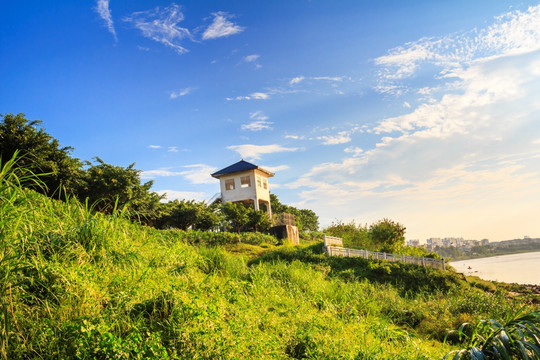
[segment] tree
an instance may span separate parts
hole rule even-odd
[[[339,220],[334,222],[328,227],[323,230],[323,232],[329,235],[342,238],[344,246],[354,248],[369,250],[375,250],[372,244],[371,237],[368,230],[367,225],[363,226],[359,224],[358,225],[353,221],[346,223]]]
[[[241,203],[235,203],[227,202],[223,204],[222,211],[224,215],[226,221],[234,228],[237,233],[239,233],[250,223],[249,209]]]
[[[405,243],[405,232],[406,228],[402,225],[389,219],[385,218],[375,223],[370,226],[369,231],[370,236],[373,243],[380,251],[392,253],[393,252],[397,252]]]
[[[11,114],[0,115],[2,119],[0,123],[0,157],[6,161],[12,158],[17,149],[20,154],[17,162],[17,166],[27,169],[37,174],[46,174],[39,177],[46,187],[34,187],[35,190],[51,195],[59,190],[74,194],[79,186],[83,173],[81,160],[70,157],[73,147],[61,147],[58,141],[38,126],[43,122],[39,120],[28,120],[22,112],[16,115]]]
[[[254,210],[249,212],[249,219],[248,226],[257,232],[265,232],[269,230],[271,226],[271,221],[268,214],[262,210]]]
[[[150,211],[157,208],[161,196],[149,191],[152,185],[152,181],[141,184],[139,175],[141,171],[134,169],[134,163],[127,167],[117,166],[105,163],[101,158],[95,157],[97,165],[92,165],[86,170],[82,184],[78,192],[79,198],[84,202],[87,198],[89,203],[93,205],[95,209],[109,214],[115,207],[120,208],[127,206],[140,216],[150,215]]]
[[[168,226],[185,230],[189,229],[189,228],[206,231],[216,228],[220,222],[220,215],[215,211],[215,207],[207,207],[204,202],[198,202],[194,200],[183,200],[181,201],[175,200],[167,204],[171,208],[164,223]]]
[[[219,209],[219,204],[213,204],[208,206],[203,202],[201,202],[202,207],[195,225],[195,229],[204,231],[213,230],[217,228],[221,222],[223,217]]]

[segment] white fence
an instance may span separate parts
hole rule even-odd
[[[373,259],[384,260],[394,262],[400,262],[436,268],[446,269],[446,267],[444,259],[436,259],[430,258],[409,256],[400,254],[394,254],[379,252],[375,252],[364,250],[352,249],[334,246],[325,246],[325,251],[331,256],[354,257],[361,257],[367,259]]]

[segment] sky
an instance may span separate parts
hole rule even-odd
[[[74,147],[72,155],[86,161],[98,156],[107,163],[124,166],[134,163],[144,181],[153,181],[153,190],[170,198],[208,200],[219,191],[219,183],[209,174],[243,159],[275,172],[269,186],[283,203],[316,211],[322,227],[338,221],[369,224],[386,217],[407,226],[406,239],[426,239],[432,237],[459,237],[495,241],[540,235],[540,5],[539,1],[459,0],[378,1],[372,0],[223,1],[61,0],[53,1],[1,1],[0,6],[0,114],[23,113],[30,119],[40,119],[44,129],[63,145]]]

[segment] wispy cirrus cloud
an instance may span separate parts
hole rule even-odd
[[[357,157],[361,155],[363,153],[363,149],[360,148],[356,146],[351,146],[344,149],[345,154],[346,153],[352,154],[353,157]]]
[[[232,98],[226,98],[227,101],[231,101],[236,100],[236,101],[247,100],[265,100],[270,99],[270,95],[268,93],[260,92],[255,92],[247,96],[239,96]]]
[[[259,60],[260,55],[256,54],[251,54],[253,55],[249,55],[244,57],[244,61],[249,63],[251,62],[255,62],[258,58]]]
[[[201,192],[191,192],[171,190],[156,190],[155,192],[161,195],[165,195],[164,201],[183,200],[192,200],[203,201],[208,199],[208,197],[205,193]]]
[[[242,158],[250,160],[256,160],[260,159],[262,155],[275,153],[280,152],[294,152],[299,150],[299,148],[292,148],[284,147],[278,144],[264,145],[245,144],[243,145],[236,145],[228,146],[227,149],[232,150],[238,153]]]
[[[113,36],[115,41],[118,41],[111,12],[109,6],[109,0],[98,0],[97,3],[96,10],[100,17],[104,20],[108,30]]]
[[[204,164],[185,165],[183,168],[188,170],[174,171],[169,168],[163,168],[151,170],[143,171],[141,174],[141,178],[146,179],[154,179],[160,177],[175,177],[179,176],[183,177],[189,181],[193,184],[207,184],[214,183],[217,181],[209,175],[214,172],[218,169],[215,167]]]
[[[264,115],[261,111],[257,111],[250,114],[250,119],[254,121],[249,122],[251,123],[241,125],[241,129],[244,130],[255,131],[268,130],[272,129],[271,126],[274,123],[266,120],[268,120],[268,116]]]
[[[157,7],[152,10],[135,12],[128,16],[124,17],[124,21],[132,24],[141,31],[144,36],[171,48],[178,53],[182,54],[189,51],[180,43],[186,38],[192,40],[192,36],[190,32],[187,28],[180,27],[178,24],[184,20],[184,15],[179,5],[173,4],[163,8]]]
[[[286,139],[301,140],[305,139],[305,136],[295,135],[285,135],[285,137]]]
[[[192,88],[184,88],[186,89],[182,89],[176,92],[171,92],[169,97],[171,98],[169,99],[173,99],[187,95],[192,91]]]
[[[148,148],[153,149],[159,149],[163,147],[159,145],[158,145],[149,145]]]
[[[317,139],[322,140],[324,145],[334,145],[347,143],[351,141],[351,133],[347,131],[342,131],[335,135],[329,135],[321,136],[317,137]]]
[[[493,24],[485,28],[452,34],[438,38],[423,38],[389,50],[387,54],[375,59],[375,64],[379,66],[379,84],[375,87],[378,91],[391,93],[399,95],[406,91],[401,82],[402,80],[410,77],[424,64],[431,64],[439,68],[438,77],[449,78],[454,77],[454,72],[481,59],[489,59],[493,57],[515,55],[522,54],[540,49],[540,27],[539,23],[540,13],[540,6],[531,6],[526,12],[517,11],[509,12],[496,18]]]
[[[253,64],[257,69],[262,68],[262,64],[261,66],[257,61],[260,57],[261,56],[257,54],[254,54],[246,56],[243,58],[244,62]]]
[[[534,207],[540,200],[540,150],[537,145],[540,129],[537,125],[540,104],[537,99],[540,87],[540,4],[523,12],[515,11],[496,18],[493,25],[466,33],[451,34],[440,39],[422,39],[393,50],[378,62],[382,70],[379,78],[395,89],[407,89],[409,77],[417,72],[438,67],[430,86],[417,89],[419,105],[403,103],[404,114],[381,119],[365,134],[376,141],[363,151],[353,141],[345,151],[349,156],[339,161],[318,164],[290,186],[299,189],[302,199],[320,215],[323,223],[333,219],[374,221],[386,216],[407,224],[408,234],[418,238],[451,234],[480,239],[488,236],[493,241],[512,238],[519,234],[538,231],[534,225]],[[474,218],[463,215],[474,212]],[[352,214],[348,209],[356,209]],[[507,226],[510,218],[512,226]]]
[[[220,11],[212,14],[214,17],[212,22],[204,32],[202,36],[202,40],[207,40],[230,36],[238,33],[242,32],[245,28],[236,24],[229,20],[234,17],[233,16],[225,12]]]
[[[345,76],[318,76],[308,77],[302,76],[298,76],[289,80],[289,85],[294,85],[299,84],[306,81],[310,81],[314,82],[318,81],[335,82],[342,82],[347,79]]]
[[[280,171],[284,171],[290,169],[290,166],[288,165],[281,165],[273,166],[261,165],[261,167],[271,172],[275,173]]]

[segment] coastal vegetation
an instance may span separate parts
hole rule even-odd
[[[94,211],[91,206],[74,198],[58,201],[22,186],[24,182],[39,186],[39,179],[23,168],[17,168],[13,158],[3,164],[0,179],[0,263],[0,356],[5,359],[42,358],[154,359],[274,358],[437,359],[460,345],[459,336],[450,335],[444,343],[447,332],[465,322],[475,322],[485,318],[500,320],[519,311],[538,311],[538,305],[520,297],[510,297],[502,288],[486,291],[469,283],[459,274],[411,265],[352,258],[333,258],[321,253],[321,243],[309,242],[301,246],[278,246],[271,236],[254,233],[216,233],[192,230],[161,230],[134,223],[128,213],[121,208],[112,209],[110,215]]]
[[[471,281],[455,272],[376,260],[330,257],[323,253],[316,215],[312,212],[296,209],[304,230],[300,247],[282,244],[272,236],[252,230],[260,229],[257,219],[241,208],[230,208],[230,214],[223,218],[219,209],[184,200],[162,204],[151,192],[149,183],[141,184],[137,169],[110,166],[99,159],[83,168],[75,161],[71,173],[79,173],[77,180],[65,182],[55,167],[54,159],[63,157],[69,151],[36,129],[24,118],[13,116],[9,119],[29,134],[19,137],[25,141],[35,135],[50,145],[51,158],[34,152],[30,146],[26,151],[13,150],[11,158],[3,152],[0,170],[0,359],[52,358],[97,359],[248,359],[257,358],[280,359],[440,359],[449,352],[471,347],[470,334],[463,323],[477,323],[486,318],[501,323],[525,313],[538,314],[539,298],[516,285],[512,290],[493,282]],[[324,230],[327,235],[343,236],[344,243],[376,250],[386,249],[402,253],[421,251],[403,246],[404,226],[389,219],[384,219],[370,226],[338,223]],[[103,196],[81,198],[80,189],[102,189]],[[295,209],[282,204],[284,211],[294,213]],[[1,130],[0,137],[7,139],[7,131]],[[275,196],[273,200],[279,210],[279,200]]]

